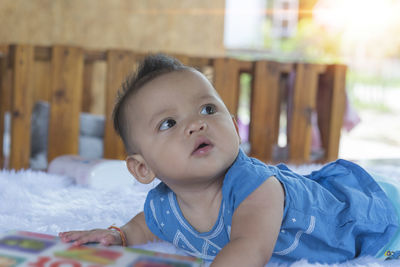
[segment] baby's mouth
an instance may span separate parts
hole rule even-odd
[[[192,155],[202,155],[206,153],[211,150],[212,146],[211,142],[207,140],[202,138],[202,139],[197,142],[196,143],[195,147],[192,153]]]

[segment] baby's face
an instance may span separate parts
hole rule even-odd
[[[221,178],[237,156],[239,148],[239,137],[231,115],[213,87],[203,75],[195,71],[183,70],[162,75],[146,84],[128,100],[127,110],[129,125],[128,132],[138,150],[154,173],[169,186],[202,183],[206,182],[210,179]]]

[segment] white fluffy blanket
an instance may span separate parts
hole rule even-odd
[[[67,177],[48,174],[44,172],[24,171],[17,172],[2,170],[0,174],[0,233],[12,230],[26,230],[56,235],[60,231],[82,229],[105,228],[112,224],[122,225],[142,209],[149,186],[145,186],[132,182],[132,186],[127,186],[102,189],[97,189],[75,185],[71,179]],[[400,261],[383,261],[371,258],[363,258],[344,263],[330,266],[400,266]],[[154,243],[143,246],[144,248],[171,253],[183,253],[166,243]],[[372,168],[375,171],[387,175],[394,175],[400,179],[400,167],[381,166]],[[326,265],[309,264],[305,261],[300,261],[290,265],[294,267],[303,266],[328,266]],[[304,166],[296,169],[305,174],[316,167],[314,166]]]

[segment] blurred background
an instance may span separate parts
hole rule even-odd
[[[232,53],[253,53],[280,60],[295,60],[320,63],[345,63],[348,67],[346,83],[350,109],[347,114],[349,122],[343,128],[338,156],[349,159],[391,161],[400,163],[400,82],[400,18],[400,1],[384,0],[259,0],[248,1],[227,0],[227,12],[225,18],[225,47]],[[243,19],[236,19],[239,14]],[[237,34],[242,30],[244,34]]]
[[[204,56],[230,55],[245,58],[263,58],[284,61],[297,61],[315,63],[342,63],[348,66],[346,83],[349,103],[347,122],[343,128],[339,156],[347,159],[358,160],[375,160],[400,163],[400,75],[400,0],[205,0],[199,1],[187,0],[36,0],[0,0],[0,43],[23,43],[39,45],[64,44],[79,45],[95,49],[118,48],[133,50],[140,52],[162,52]],[[244,121],[249,116],[245,91],[241,116]]]

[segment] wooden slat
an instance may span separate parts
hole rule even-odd
[[[8,45],[0,45],[0,168],[6,167],[5,164],[5,158],[3,154],[3,138],[5,129],[4,126],[4,120],[6,111],[9,109],[10,95],[11,91],[7,82],[8,78],[7,76],[8,50]]]
[[[240,60],[238,61],[239,63],[239,67],[241,72],[246,72],[248,73],[253,71],[253,62],[249,61]]]
[[[92,61],[85,61],[84,66],[83,90],[82,95],[82,105],[81,109],[83,112],[87,112],[89,113],[94,102],[92,98],[93,98],[93,94],[92,90],[93,88],[92,84],[93,76],[93,70],[94,62]]]
[[[228,58],[218,58],[214,60],[214,84],[215,88],[221,97],[231,114],[237,116],[238,103],[240,86],[239,85],[240,71],[238,62],[236,59]]]
[[[51,105],[49,126],[48,151],[48,162],[60,155],[65,154],[78,154],[79,150],[79,118],[81,105],[83,81],[83,49],[75,47],[54,46],[52,50],[51,73]]]
[[[30,136],[32,105],[32,98],[33,92],[32,88],[33,80],[33,73],[34,51],[33,46],[27,45],[17,45],[11,47],[11,57],[13,69],[12,80],[11,109],[11,137],[10,168],[17,169],[28,168],[29,166],[31,141]]]
[[[51,95],[50,88],[51,84],[50,83],[50,77],[49,73],[51,73],[51,64],[50,60],[46,61],[42,60],[40,61],[36,60],[35,59],[33,73],[34,71],[34,97],[33,95],[34,102],[40,100],[49,102],[50,100]]]
[[[258,61],[255,64],[255,68],[253,78],[253,87],[251,105],[250,133],[251,155],[261,160],[266,161],[272,160],[272,153],[274,145],[277,144],[279,130],[280,98],[279,85],[281,72],[280,69],[280,64],[276,62]]]
[[[9,47],[8,45],[4,44],[0,44],[0,58],[4,58],[8,55]]]
[[[287,115],[291,118],[289,122],[290,126],[288,134],[289,154],[289,161],[296,163],[302,163],[310,161],[311,143],[311,120],[312,112],[316,110],[316,99],[318,76],[323,69],[321,65],[307,64],[298,64],[296,68],[296,76],[293,94],[292,114]]]
[[[121,51],[111,50],[107,54],[106,94],[106,118],[104,140],[104,158],[123,159],[127,158],[122,141],[115,131],[113,125],[112,114],[117,94],[123,82],[129,73],[131,73],[135,65],[135,57],[133,53],[126,51]]]
[[[341,130],[343,123],[343,118],[346,106],[345,79],[346,81],[346,66],[342,65],[330,65],[325,73],[321,75],[319,86],[317,107],[318,113],[318,125],[321,133],[322,145],[325,151],[324,161],[332,161],[338,158],[338,154]]]
[[[292,72],[294,65],[294,63],[280,63],[280,69],[282,73],[285,73],[290,74],[288,73]]]
[[[93,63],[93,71],[90,90],[91,96],[91,103],[89,108],[89,112],[93,114],[98,114],[104,116],[105,112],[106,101],[105,97],[106,77],[106,61],[97,61]]]
[[[84,50],[84,54],[85,62],[103,61],[105,61],[107,57],[105,56],[107,55],[106,51],[92,50]]]
[[[212,60],[210,58],[204,57],[189,57],[189,59],[187,65],[200,68],[213,65],[212,64]]]
[[[50,46],[35,46],[34,48],[35,60],[40,61],[50,61],[51,59],[52,50]]]
[[[210,66],[212,63],[212,62],[211,58],[203,57],[197,57],[181,54],[172,54],[172,56],[176,58],[183,64],[187,66],[198,68],[201,68],[206,66]]]
[[[178,55],[171,55],[177,59],[183,64],[187,66],[188,66],[195,67],[189,64],[191,63],[190,61],[190,57],[186,55],[176,54]]]

